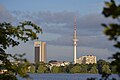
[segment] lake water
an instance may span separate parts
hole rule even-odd
[[[101,77],[101,75],[97,74],[39,74],[35,73],[33,74],[29,74],[32,79],[30,80],[87,80],[85,79],[90,78],[93,77],[97,79],[95,80],[99,80]],[[119,79],[118,75],[114,74],[110,76],[109,79],[109,80],[113,78],[117,78],[115,79],[120,80],[120,77]],[[27,79],[20,78],[20,77],[17,79],[21,80],[25,80]]]

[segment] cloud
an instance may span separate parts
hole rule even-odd
[[[40,12],[27,12],[17,11],[13,11],[12,14],[17,17],[18,17],[19,20],[30,20],[36,23],[37,24],[38,24],[43,28],[44,32],[54,33],[56,34],[65,33],[65,32],[69,34],[67,31],[70,31],[65,29],[69,29],[68,28],[70,29],[73,28],[74,18],[74,16],[79,16],[79,13],[77,12],[69,12],[65,11],[61,12],[56,12],[54,13],[49,11],[43,12],[38,11]]]
[[[74,16],[77,16],[77,37],[79,40],[77,43],[77,58],[78,58],[83,55],[89,55],[89,54],[97,56],[97,59],[106,58],[106,59],[113,54],[113,53],[115,49],[112,45],[115,44],[112,42],[107,40],[106,36],[102,33],[103,28],[104,29],[101,25],[101,23],[107,23],[116,22],[109,18],[108,19],[104,18],[105,17],[100,14],[90,14],[85,16],[81,16],[79,13],[75,12],[69,12],[65,11],[61,12],[56,12],[54,13],[49,11],[45,12],[27,12],[17,11],[13,11],[12,14],[12,16],[17,18],[17,20],[22,21],[26,20],[30,20],[37,24],[41,26],[43,30],[43,35],[38,35],[40,36],[40,40],[48,42],[47,43],[47,57],[48,61],[52,59],[61,60],[72,61],[73,59],[73,39],[74,21]],[[33,41],[27,42],[29,43],[19,45],[18,47],[13,50],[11,49],[7,51],[11,52],[9,51],[14,52],[22,52],[29,53],[31,54],[27,54],[26,58],[31,61],[32,60],[33,62],[34,50]],[[20,47],[23,46],[25,47]],[[28,46],[29,44],[29,48]],[[15,50],[17,51],[14,51]]]
[[[106,48],[113,49],[112,44],[113,46],[113,43],[108,41],[107,39],[102,32],[103,28],[104,29],[101,25],[103,23],[107,23],[116,22],[118,21],[114,21],[110,18],[106,19],[102,14],[91,14],[84,16],[82,16],[78,13],[80,12],[69,12],[65,11],[61,12],[54,12],[54,13],[49,11],[43,12],[29,12],[13,11],[12,14],[18,16],[19,20],[24,19],[30,20],[38,24],[42,27],[44,33],[51,34],[56,34],[60,36],[58,37],[53,35],[49,36],[52,38],[57,37],[57,39],[53,40],[52,39],[48,40],[47,39],[47,43],[51,45],[68,46],[72,46],[73,44],[72,37],[73,39],[74,21],[74,16],[77,16],[76,25],[77,23],[77,37],[79,38],[78,45],[79,46],[87,47],[100,48]]]
[[[50,60],[62,60],[69,61],[73,61],[73,47],[71,46],[56,46],[48,45],[48,51],[49,51],[47,55],[48,56],[47,60],[48,58],[48,62]],[[77,48],[77,58],[79,58],[81,56],[88,55],[92,55],[97,56],[97,60],[102,59],[106,59],[107,61],[108,57],[111,57],[114,52],[111,52],[113,51],[106,49],[108,48],[101,48],[97,49],[99,48],[85,47],[80,46],[78,47]]]
[[[106,48],[110,50],[114,50],[113,45],[114,43],[110,41],[108,41],[106,37],[102,35],[100,36],[79,36],[78,38],[79,42],[78,40],[77,45],[79,47],[85,47],[100,48]],[[61,36],[63,37],[59,37],[58,39],[50,41],[47,41],[48,44],[58,46],[56,45],[63,46],[73,46],[73,37],[71,36]]]
[[[101,15],[103,14],[90,14],[85,16],[81,16],[79,12],[69,12],[65,11],[59,12],[52,12],[48,11],[44,12],[38,11],[40,12],[29,12],[17,11],[13,11],[12,14],[17,17],[18,17],[19,20],[30,20],[36,23],[37,24],[38,24],[43,28],[44,32],[51,33],[59,34],[72,35],[73,33],[74,20],[74,16],[77,16],[77,27],[78,35],[93,35],[100,34],[103,29],[101,26],[101,23],[109,23],[114,21],[112,19],[108,19],[104,18],[105,17]]]
[[[11,15],[11,14],[4,6],[0,5],[0,22],[13,22],[15,18]]]

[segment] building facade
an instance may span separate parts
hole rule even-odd
[[[66,61],[52,61],[54,62],[49,62],[49,63],[51,67],[55,66],[59,66],[57,67],[61,66],[65,66],[70,64],[70,62]]]
[[[39,42],[34,42],[35,54],[35,62],[42,62],[46,63],[46,42],[45,42],[37,41]]]
[[[92,55],[88,55],[86,56],[81,56],[80,58],[76,59],[76,63],[83,64],[94,64],[95,63],[96,64],[97,63],[96,58],[97,57]]]

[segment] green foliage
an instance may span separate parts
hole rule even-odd
[[[109,65],[109,63],[104,60],[101,59],[97,61],[98,69],[99,73],[102,74],[102,69],[103,65]]]
[[[70,73],[80,73],[81,67],[76,65],[77,66],[73,66],[70,70]]]
[[[120,14],[120,5],[116,5],[115,1],[113,0],[110,1],[112,2],[105,2],[106,8],[105,6],[102,13],[103,13],[105,17],[112,17],[113,19],[118,18],[119,18]]]
[[[31,73],[35,73],[35,71],[38,73],[85,73],[98,74],[98,69],[97,64],[72,64],[65,66],[53,66],[50,70],[50,66],[46,66],[50,64],[47,64],[39,62],[39,63],[34,64],[38,66],[38,68],[35,67],[37,66],[31,65],[30,71]],[[115,67],[116,68],[117,67],[112,66],[111,65],[109,69],[109,67],[108,64],[109,66],[108,61],[107,63],[105,60],[101,60],[97,62],[101,62],[98,64],[102,65],[100,71],[101,69],[101,74],[104,73],[105,74],[116,73]],[[108,67],[103,66],[106,65],[108,66]],[[16,70],[18,70],[17,68]]]
[[[32,65],[30,67],[30,73],[35,73],[35,67],[36,66]]]
[[[51,70],[52,73],[60,73],[61,72],[61,68],[56,66],[53,66]]]
[[[94,74],[98,74],[98,68],[97,70],[96,66],[93,66],[90,71],[90,73]]]
[[[111,71],[108,65],[103,65],[102,69],[102,73],[112,74],[111,73]]]
[[[67,73],[66,68],[67,70],[67,66],[60,66],[60,70],[62,71],[59,72],[63,73]]]
[[[1,74],[0,75],[0,80],[19,80],[13,75]]]
[[[69,73],[70,73],[70,70],[73,66],[73,64],[69,64],[71,65],[66,66],[66,72]]]
[[[81,64],[80,67],[81,68],[80,72],[83,73],[87,73],[87,65],[83,64]]]
[[[37,72],[38,73],[45,73],[46,69],[47,70],[46,66],[42,65],[39,65]]]
[[[17,38],[17,39],[25,42],[31,39],[31,40],[38,39],[37,34],[35,33],[39,33],[43,30],[41,28],[30,21],[26,21],[24,22],[19,22],[21,23],[17,26],[14,26],[10,24],[12,23],[3,22],[5,23],[0,23],[0,40],[1,38],[0,44],[1,48],[5,49],[11,45],[13,47],[19,44],[19,42],[12,38]],[[33,30],[31,29],[29,28],[33,28]]]
[[[111,64],[111,73],[114,74],[118,74],[116,70],[116,67],[118,66],[112,66]]]
[[[23,76],[23,77],[27,75],[28,70],[25,64],[19,64],[19,68],[16,70],[18,70],[18,74],[21,76]]]
[[[23,77],[26,77],[27,75],[27,70],[28,64],[27,60],[22,58],[25,54],[21,55],[16,55],[8,54],[5,52],[5,48],[6,49],[11,46],[13,46],[11,47],[17,46],[19,45],[19,41],[23,41],[26,42],[30,40],[33,40],[38,39],[37,33],[41,33],[42,31],[42,29],[38,26],[30,21],[26,21],[22,22],[19,22],[21,23],[17,25],[19,26],[15,26],[10,23],[5,22],[1,23],[0,24],[0,62],[1,60],[4,65],[2,66],[9,71],[7,73],[8,77],[9,75],[16,76],[13,74],[18,74]],[[12,60],[23,62],[21,63],[25,62],[24,66],[23,64],[19,64],[19,66],[15,64],[10,62],[9,59],[10,58],[14,59]]]
[[[101,59],[97,61],[98,66],[99,65],[103,65],[101,66],[105,65],[109,65],[110,64],[106,61]]]
[[[109,1],[111,2],[106,2],[106,6],[104,7],[103,12],[102,12],[105,17],[113,17],[111,18],[115,19],[119,21],[115,23],[105,24],[101,24],[105,27],[104,31],[105,35],[107,35],[109,39],[110,40],[111,40],[115,41],[115,45],[114,46],[120,50],[120,38],[119,40],[120,36],[120,5],[116,5],[115,1],[113,0]],[[120,75],[120,56],[119,58],[120,54],[120,51],[119,51],[117,52],[113,55],[112,59],[114,59],[114,61],[112,61],[112,65],[116,65],[117,67],[116,68],[116,72],[117,70]]]
[[[97,68],[97,64],[86,64],[87,68],[87,72],[89,72],[93,66],[96,66]]]

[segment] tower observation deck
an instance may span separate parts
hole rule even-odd
[[[77,49],[76,51],[77,47],[77,43],[78,39],[77,39],[76,26],[76,15],[74,18],[74,29],[73,42],[73,48],[74,60],[74,64],[76,64],[76,55]]]

